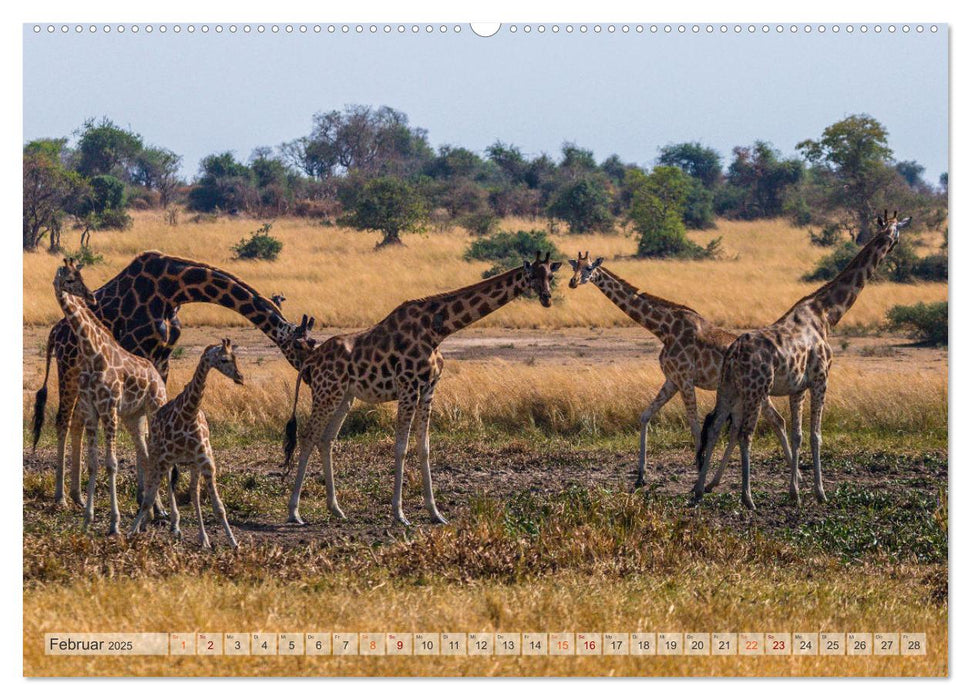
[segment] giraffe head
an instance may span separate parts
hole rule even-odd
[[[299,325],[288,324],[281,330],[280,347],[288,356],[292,353],[301,364],[316,346],[317,341],[308,335],[315,323],[315,319],[304,314]]]
[[[562,263],[558,261],[550,263],[550,252],[546,253],[545,259],[541,259],[540,251],[536,250],[536,257],[534,261],[524,260],[523,270],[526,274],[527,283],[530,289],[537,294],[543,306],[549,308],[552,304],[551,284],[554,278],[554,274],[560,267]]]
[[[899,240],[899,231],[908,226],[911,222],[911,217],[897,220],[897,211],[895,210],[892,217],[888,217],[888,210],[885,209],[883,217],[877,216],[877,222],[880,230],[878,235],[883,236],[889,236],[892,241],[891,249],[896,245]]]
[[[204,352],[204,358],[209,364],[209,366],[233,380],[236,384],[241,385],[244,383],[243,376],[239,370],[237,364],[237,359],[234,353],[232,342],[229,338],[224,338],[220,343],[208,346]]]
[[[97,303],[96,299],[85,283],[80,272],[83,267],[83,263],[78,263],[72,258],[65,258],[55,274],[54,287],[56,293],[63,293],[80,297],[90,306],[95,306]]]
[[[576,260],[569,260],[574,273],[569,283],[570,288],[576,288],[580,285],[589,282],[604,261],[604,257],[599,257],[591,263],[588,250],[584,255],[578,250],[578,255]]]

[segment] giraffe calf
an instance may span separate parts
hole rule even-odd
[[[170,475],[176,465],[189,465],[191,472],[190,491],[200,528],[199,543],[204,548],[212,547],[204,527],[200,498],[200,475],[206,481],[215,514],[220,521],[233,548],[239,547],[229,525],[225,509],[218,493],[215,481],[215,464],[207,421],[200,407],[209,370],[214,369],[242,386],[243,382],[230,339],[225,339],[219,344],[211,345],[205,349],[192,379],[179,395],[160,408],[152,418],[148,448],[149,456],[145,479],[145,498],[129,534],[137,534],[148,515],[150,504],[154,502],[164,474]],[[175,536],[182,536],[179,527],[180,517],[170,476],[171,531]]]

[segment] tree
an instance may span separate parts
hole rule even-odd
[[[703,146],[697,142],[684,143],[668,145],[660,149],[660,154],[657,161],[659,165],[677,167],[692,177],[697,178],[707,188],[711,188],[717,185],[722,175],[721,156],[714,149]]]
[[[168,207],[180,183],[179,174],[182,158],[171,150],[163,148],[149,147],[140,151],[135,158],[132,176],[134,183],[151,190],[159,193],[161,207]]]
[[[895,167],[896,171],[901,175],[910,187],[917,189],[927,186],[923,179],[923,175],[926,168],[915,161],[914,160],[896,162]]]
[[[77,172],[86,177],[101,175],[113,175],[129,183],[133,181],[132,175],[137,158],[144,148],[141,136],[136,133],[117,127],[108,117],[103,117],[99,123],[90,118],[83,125],[80,131],[77,149],[78,155]]]
[[[614,222],[610,210],[610,198],[604,175],[597,173],[583,175],[562,185],[556,192],[548,208],[549,215],[567,222],[572,233],[583,233],[591,231],[608,231]]]
[[[683,216],[693,179],[677,167],[658,165],[649,175],[633,170],[629,171],[629,184],[633,189],[632,199],[629,217],[639,235],[638,246],[638,257],[683,257],[694,258],[711,257],[716,254],[720,239],[716,239],[705,249],[686,238]]]
[[[380,176],[367,181],[359,191],[346,190],[342,191],[342,202],[349,213],[340,218],[340,223],[361,230],[371,230],[383,232],[384,238],[375,246],[379,248],[389,245],[401,245],[400,233],[421,230],[427,218],[427,212],[424,201],[414,187],[400,178],[384,176]]]
[[[189,208],[199,211],[210,212],[218,209],[230,213],[249,210],[256,203],[257,191],[252,180],[252,172],[247,166],[237,161],[231,151],[218,154],[213,154],[205,157],[200,166],[201,175],[189,192],[188,197]]]
[[[83,177],[65,166],[66,139],[32,141],[24,147],[23,158],[23,249],[35,250],[45,236],[49,236],[49,250],[54,252],[60,249],[60,234],[63,217],[75,209],[81,199],[91,191]]]
[[[828,176],[823,182],[835,205],[846,207],[855,219],[856,238],[859,243],[865,243],[872,235],[872,222],[877,208],[874,203],[875,196],[889,181],[895,171],[887,165],[892,157],[887,131],[880,122],[865,113],[848,117],[827,127],[819,140],[805,140],[796,145],[808,162]]]
[[[787,192],[803,178],[803,165],[798,159],[783,159],[777,150],[766,142],[756,141],[751,147],[740,146],[733,149],[734,158],[728,169],[725,185],[719,193],[717,210],[721,215],[748,220],[781,216],[784,212]]]

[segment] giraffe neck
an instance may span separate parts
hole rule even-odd
[[[672,327],[675,320],[686,312],[696,313],[689,308],[643,292],[602,266],[601,266],[591,278],[592,282],[620,309],[632,319],[647,329],[665,344],[672,338]]]
[[[427,325],[431,334],[438,342],[500,308],[525,292],[528,286],[525,270],[517,268],[505,272],[476,284],[434,296],[407,303],[419,305],[421,315],[430,318]]]
[[[199,411],[205,390],[207,377],[212,364],[204,354],[198,365],[191,380],[175,400],[179,403],[179,413],[191,419],[195,417]]]
[[[66,321],[78,340],[82,357],[88,359],[100,356],[104,357],[108,349],[114,346],[115,342],[113,336],[101,323],[89,308],[84,300],[77,296],[65,292],[57,291],[56,296]]]
[[[231,274],[217,268],[193,261],[164,255],[153,250],[138,255],[128,267],[94,293],[98,301],[98,316],[110,325],[115,318],[125,318],[124,309],[127,304],[122,300],[128,295],[134,295],[134,306],[141,307],[136,313],[144,314],[146,322],[156,323],[173,319],[181,305],[191,303],[213,303],[235,311],[246,318],[273,341],[292,365],[299,369],[302,360],[287,341],[292,327],[277,306],[245,282]],[[144,325],[136,322],[126,324],[130,327]]]
[[[888,254],[895,244],[895,240],[888,234],[880,234],[869,242],[834,279],[809,296],[810,306],[827,321],[829,327],[835,326],[852,306],[878,266]]]

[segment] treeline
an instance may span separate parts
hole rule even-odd
[[[712,228],[716,217],[751,220],[784,216],[807,229],[819,245],[862,244],[871,234],[875,214],[887,205],[908,213],[920,227],[942,228],[947,222],[947,175],[931,186],[918,163],[894,161],[885,127],[868,115],[854,115],[829,126],[820,137],[796,144],[797,154],[786,157],[765,141],[734,148],[727,165],[717,151],[698,142],[665,145],[651,168],[627,162],[615,154],[598,163],[592,151],[567,142],[558,155],[527,155],[514,145],[497,141],[482,153],[449,144],[434,150],[424,129],[410,125],[407,115],[387,107],[348,106],[344,110],[315,114],[310,134],[273,148],[257,148],[245,162],[228,152],[205,157],[193,182],[179,181],[180,157],[168,149],[146,146],[139,135],[106,119],[84,123],[73,146],[64,138],[33,141],[24,147],[24,249],[35,249],[44,239],[56,251],[65,222],[87,232],[128,226],[130,207],[184,208],[202,215],[302,216],[384,233],[381,244],[399,243],[401,233],[438,226],[459,225],[478,237],[494,233],[501,218],[512,216],[545,220],[549,229],[578,233],[629,230],[637,237],[640,256],[701,258],[718,254],[718,242],[702,248],[685,237],[685,230]]]

